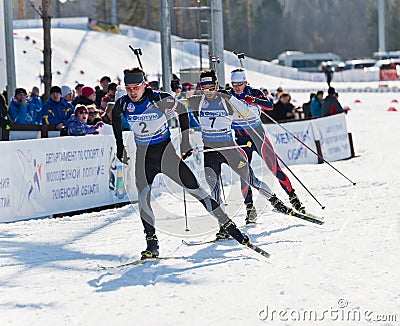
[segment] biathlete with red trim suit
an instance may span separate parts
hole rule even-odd
[[[229,93],[236,98],[248,104],[253,106],[253,115],[249,118],[245,119],[239,114],[235,113],[233,117],[233,122],[232,126],[235,132],[235,137],[238,145],[242,145],[246,144],[250,141],[253,146],[244,148],[248,158],[249,163],[251,163],[254,151],[260,155],[270,171],[275,175],[284,191],[288,194],[290,202],[293,208],[302,213],[305,213],[305,209],[295,192],[287,175],[283,172],[278,163],[277,158],[272,145],[269,140],[263,128],[259,110],[268,111],[273,109],[273,103],[264,97],[262,92],[258,89],[253,88],[248,85],[244,69],[239,68],[231,71],[231,80],[232,88]],[[254,221],[257,217],[257,213],[253,203],[251,188],[249,186],[248,192],[244,194],[244,202],[246,206],[248,221]]]
[[[195,113],[198,117],[201,127],[201,132],[205,150],[204,153],[204,170],[206,179],[211,189],[213,197],[221,203],[220,189],[221,165],[226,164],[243,180],[242,187],[242,194],[245,195],[248,191],[250,185],[257,189],[262,195],[272,202],[277,203],[276,208],[287,211],[283,204],[273,193],[267,184],[257,179],[254,174],[249,164],[245,153],[235,142],[232,128],[232,124],[234,112],[236,112],[245,118],[249,117],[252,109],[248,104],[221,90],[219,91],[217,78],[214,70],[203,70],[200,75],[200,82],[203,95],[193,96],[189,98],[189,106]],[[228,237],[222,226],[216,236],[221,239]]]
[[[112,111],[112,123],[117,146],[117,157],[122,163],[127,164],[129,159],[125,151],[122,135],[122,117],[128,121],[134,134],[134,140],[136,144],[136,153],[135,172],[138,195],[139,211],[146,236],[147,248],[141,254],[143,259],[158,257],[159,253],[158,239],[155,233],[155,218],[150,203],[151,186],[157,173],[163,173],[185,189],[189,193],[201,202],[208,212],[217,219],[227,233],[240,243],[244,245],[249,244],[249,238],[238,229],[222,208],[199,184],[193,173],[183,160],[192,154],[192,150],[189,140],[189,121],[187,108],[168,93],[154,91],[145,84],[144,71],[137,67],[124,70],[124,81],[127,94],[118,99]],[[182,137],[181,147],[182,158],[178,156],[171,140],[167,120],[173,116],[175,111],[178,115]]]

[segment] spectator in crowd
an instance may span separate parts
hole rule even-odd
[[[6,104],[8,104],[8,93],[6,88],[5,90],[3,90],[2,94],[6,101]]]
[[[67,125],[68,120],[74,112],[74,108],[72,104],[67,102],[61,95],[61,88],[57,86],[52,86],[50,90],[50,98],[46,102],[43,107],[43,123],[50,125],[56,125],[57,130],[62,130],[60,129]]]
[[[28,102],[31,110],[33,122],[35,124],[41,124],[42,122],[42,110],[43,104],[42,106],[42,101],[39,94],[39,88],[35,86],[34,88],[33,86],[29,99],[28,97]]]
[[[312,100],[310,106],[310,112],[312,117],[321,117],[322,115],[322,111],[323,95],[323,91],[319,90],[316,95]]]
[[[97,107],[100,107],[102,98],[107,94],[108,90],[108,86],[111,82],[111,78],[108,76],[103,76],[100,80],[100,84],[101,88],[97,91],[96,90],[96,95],[95,100]]]
[[[159,82],[157,80],[149,82],[149,85],[152,90],[158,91],[160,89],[159,86]]]
[[[101,121],[100,112],[98,108],[97,108],[95,104],[90,104],[92,105],[87,105],[88,112],[88,116],[87,123],[90,125],[94,125],[98,122]]]
[[[82,95],[82,91],[81,91],[83,86],[85,85],[78,83],[75,87],[75,97],[72,102],[73,106],[76,106],[77,105],[78,97]]]
[[[101,99],[100,112],[100,114],[103,114],[105,112],[107,105],[107,103],[111,102],[115,102],[115,95],[117,88],[117,84],[115,83],[110,83],[108,86],[108,91],[106,95]]]
[[[273,110],[269,113],[272,118],[278,121],[284,120],[293,119],[295,115],[295,109],[294,105],[290,103],[291,99],[290,93],[286,92],[282,92],[280,95],[278,102],[274,104],[274,106]]]
[[[61,94],[62,96],[67,102],[72,103],[73,98],[73,94],[71,88],[69,86],[65,85],[64,84],[61,88]]]
[[[112,110],[114,106],[115,102],[108,102],[106,106],[106,110],[105,111],[101,116],[102,121],[106,124],[112,125]]]
[[[31,109],[28,101],[27,100],[27,91],[23,88],[17,88],[15,91],[14,97],[11,98],[10,102],[9,111],[10,117],[12,122],[16,124],[33,124],[33,119]]]
[[[78,98],[76,102],[76,104],[82,104],[87,106],[90,105],[95,104],[97,108],[97,106],[95,103],[96,96],[95,91],[92,87],[88,86],[83,86],[81,90],[81,94],[82,93]]]
[[[8,113],[8,108],[5,97],[0,92],[0,127],[3,128],[9,128],[10,124],[10,119]]]
[[[263,93],[264,98],[268,99],[269,101],[273,103],[274,102],[274,98],[270,95],[268,89],[264,88],[261,89],[261,90]]]
[[[278,102],[281,94],[283,93],[283,91],[282,87],[278,87],[276,90],[275,94],[273,94],[273,102],[274,104]]]
[[[311,107],[310,109],[311,103],[316,94],[312,92],[311,92],[309,97],[309,101],[305,103],[303,103],[302,108],[304,116],[304,118],[310,118],[311,116]]]
[[[329,88],[330,86],[331,88],[331,83],[333,75],[334,69],[334,68],[328,65],[327,64],[324,68],[324,72],[326,76],[326,80]]]
[[[89,113],[88,108],[84,105],[78,104],[75,109],[74,114],[69,118],[67,123],[68,129],[68,135],[73,136],[82,136],[87,134],[91,134],[98,133],[98,129],[103,126],[104,123],[101,121],[97,122],[97,124],[93,126],[87,124],[88,115]]]
[[[343,112],[347,114],[347,111],[343,109],[337,98],[337,96],[335,96],[336,91],[333,87],[329,87],[328,91],[328,95],[326,97],[323,101],[322,108],[322,116],[328,116],[340,113],[344,113]]]
[[[182,98],[182,92],[187,92],[187,91],[186,87],[182,86],[182,85],[179,78],[174,74],[170,84],[172,92],[176,93],[175,94],[175,97],[179,99],[180,98]]]

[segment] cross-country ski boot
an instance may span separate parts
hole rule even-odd
[[[246,225],[251,224],[252,224],[256,223],[257,217],[257,212],[253,204],[254,203],[250,203],[246,204],[246,209],[247,215],[245,219],[245,221]]]
[[[305,208],[300,201],[298,197],[293,190],[290,194],[289,192],[289,199],[291,204],[293,208],[299,212],[304,214],[306,213]]]
[[[250,242],[250,240],[248,236],[240,231],[232,220],[230,220],[222,226],[236,241],[243,245],[248,246]]]
[[[269,200],[274,208],[275,209],[280,212],[286,214],[287,214],[292,210],[284,204],[281,200],[274,195],[269,199]]]
[[[229,239],[230,237],[230,236],[225,229],[221,226],[220,227],[220,228],[218,232],[216,234],[216,238],[218,241],[221,240]]]
[[[143,260],[153,258],[158,258],[159,254],[158,248],[159,250],[159,248],[157,236],[154,234],[152,235],[150,235],[146,236],[147,247],[146,250],[145,250],[141,252],[141,259]]]

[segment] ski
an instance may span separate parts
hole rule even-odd
[[[150,262],[158,262],[164,260],[172,259],[176,259],[178,257],[158,257],[156,258],[138,259],[139,260],[129,261],[129,262],[118,265],[109,266],[105,266],[98,264],[97,267],[103,270],[114,269],[130,266],[132,266],[144,264]]]
[[[182,240],[182,243],[188,246],[194,246],[210,244],[219,242],[227,240],[233,240],[233,238],[229,238],[227,239],[217,239],[202,241],[192,241],[188,242],[184,240]]]
[[[226,240],[233,240],[233,238],[229,238],[231,239],[215,239],[206,241],[188,242],[184,240],[182,240],[182,243],[188,246],[194,246],[201,245],[210,244]],[[270,256],[270,254],[256,245],[251,243],[245,246],[247,247],[252,250],[253,250],[258,253],[267,258],[271,257]]]
[[[256,245],[251,243],[250,243],[246,246],[250,249],[251,249],[260,254],[266,258],[269,258],[270,256],[270,254]]]
[[[250,227],[254,227],[259,224],[263,224],[259,222],[250,222],[252,223],[248,223],[243,225],[238,226],[239,229],[242,229]]]
[[[324,218],[320,217],[316,217],[316,216],[311,214],[305,213],[304,214],[293,210],[294,209],[289,209],[289,211],[285,214],[287,215],[296,217],[309,222],[320,225],[324,224],[324,221],[321,220]]]

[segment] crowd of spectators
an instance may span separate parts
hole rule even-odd
[[[111,78],[107,76],[103,76],[100,80],[100,86],[93,87],[78,83],[73,90],[69,85],[56,86],[52,86],[50,90],[50,96],[47,100],[43,102],[40,96],[38,87],[33,87],[29,95],[25,88],[16,88],[12,97],[7,101],[7,94],[4,92],[0,97],[1,116],[0,114],[0,128],[9,127],[14,124],[18,124],[52,125],[64,135],[81,135],[97,133],[104,123],[111,124],[111,113],[118,85],[111,82]],[[125,123],[125,130],[129,129],[129,125]]]

